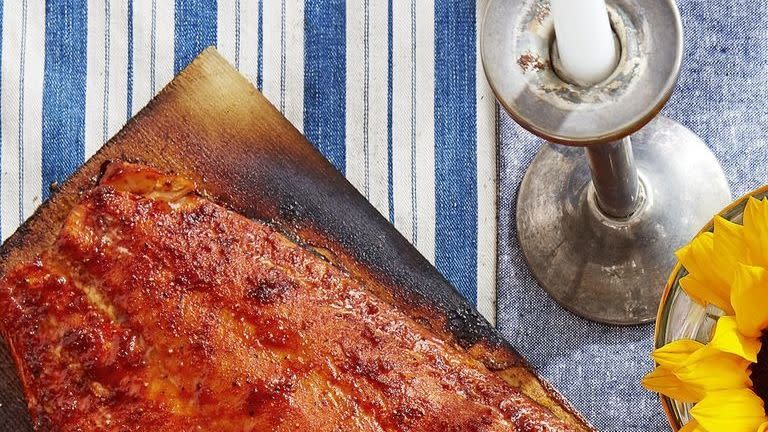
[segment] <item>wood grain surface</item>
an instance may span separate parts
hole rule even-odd
[[[449,340],[457,342],[513,386],[517,387],[578,430],[594,430],[557,392],[535,374],[517,353],[437,271],[372,205],[243,77],[210,47],[202,53],[96,154],[89,160],[5,242],[0,251],[0,270],[3,274],[20,262],[31,259],[52,244],[68,212],[82,191],[93,186],[107,161],[118,160],[142,163],[192,178],[210,199],[249,217],[271,222],[299,242],[317,251],[366,282],[370,288]],[[0,431],[22,431],[31,429],[23,395],[5,343],[0,345]]]

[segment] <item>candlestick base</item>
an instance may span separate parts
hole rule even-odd
[[[705,144],[687,128],[667,118],[658,117],[631,137],[641,182],[641,202],[633,215],[621,220],[605,216],[597,206],[583,149],[545,144],[527,171],[520,188],[517,206],[517,228],[520,245],[534,275],[543,287],[558,303],[579,316],[603,323],[623,325],[638,324],[654,320],[666,278],[676,261],[674,251],[690,241],[708,220],[731,200],[730,190],[720,165]]]

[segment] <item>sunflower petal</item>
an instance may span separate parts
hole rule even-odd
[[[736,316],[739,331],[746,336],[756,338],[761,336],[763,329],[768,328],[768,303],[766,295],[768,291],[768,271],[760,267],[740,265],[735,278],[731,295],[731,300]]]
[[[714,251],[714,234],[710,232],[704,232],[693,239],[691,243],[676,252],[678,258],[689,274],[680,281],[682,287],[692,297],[699,302],[704,304],[709,303],[713,304],[724,310],[730,316],[732,309],[730,305],[730,281],[731,277],[727,275],[727,271],[722,271],[722,261]]]
[[[749,389],[743,388],[708,393],[706,397],[691,409],[691,413],[698,423],[708,431],[749,432],[755,432],[767,420],[762,400]]]
[[[704,345],[698,341],[686,339],[682,339],[670,343],[662,347],[655,350],[652,356],[655,362],[662,366],[675,369],[683,364],[688,358],[693,353],[704,347]]]
[[[677,257],[689,273],[693,274],[699,278],[706,279],[712,279],[716,278],[717,274],[713,272],[710,263],[714,262],[717,258],[714,254],[714,234],[711,232],[705,232],[696,236],[693,241],[676,252]]]
[[[694,419],[690,421],[679,430],[679,432],[708,432]]]
[[[736,317],[728,316],[718,318],[714,334],[709,346],[723,352],[730,353],[738,356],[753,363],[757,363],[757,356],[761,348],[761,343],[759,339],[745,336],[739,332]]]
[[[745,238],[754,263],[768,268],[768,202],[766,199],[760,200],[751,197],[746,205],[743,218],[745,231],[749,233]]]
[[[721,290],[714,290],[710,284],[702,282],[690,274],[679,280],[681,288],[696,302],[703,305],[712,304],[729,314],[733,314],[733,309],[729,300],[730,292],[725,292]]]
[[[768,421],[760,425],[757,432],[764,432],[768,431]]]
[[[716,216],[714,220],[713,251],[725,266],[718,267],[720,276],[726,280],[732,279],[738,263],[749,263],[748,250],[745,234],[744,226],[732,222],[720,216]]]
[[[703,396],[703,392],[692,385],[685,383],[675,376],[672,370],[666,367],[660,366],[643,378],[642,385],[649,390],[666,396],[681,402],[688,402],[692,403],[701,400]]]
[[[751,382],[748,369],[752,362],[732,354],[722,352],[710,346],[705,346],[690,356],[685,363],[673,372],[681,381],[695,386],[707,392],[712,391],[741,388],[751,386]]]

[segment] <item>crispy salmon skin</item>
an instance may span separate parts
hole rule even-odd
[[[455,344],[443,339],[367,289],[364,284],[269,225],[246,218],[196,194],[193,182],[143,166],[116,162],[109,165],[99,184],[84,194],[68,216],[55,244],[34,260],[17,266],[0,279],[0,327],[16,361],[36,430],[45,431],[538,431],[572,431],[570,427],[503,381]]]

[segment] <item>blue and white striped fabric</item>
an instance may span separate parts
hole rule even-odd
[[[496,187],[495,104],[479,65],[477,28],[486,0],[168,0],[0,0],[2,20],[0,96],[2,152],[0,234],[6,239],[48,195],[49,183],[63,180],[107,140],[204,47],[215,46],[264,93],[387,218],[469,299],[492,321],[495,317]]]

